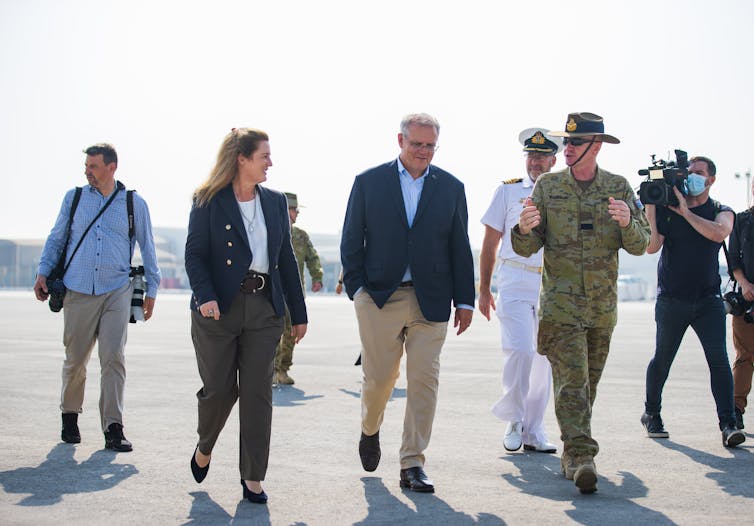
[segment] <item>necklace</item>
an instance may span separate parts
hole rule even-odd
[[[257,213],[257,203],[258,199],[256,198],[252,200],[252,215],[251,220],[244,212],[244,205],[249,202],[245,202],[237,201],[239,205],[239,210],[247,226],[250,231],[254,231],[255,227],[255,221]]]

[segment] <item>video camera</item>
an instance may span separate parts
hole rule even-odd
[[[676,149],[675,153],[676,161],[655,160],[655,154],[651,155],[652,165],[646,169],[639,170],[637,174],[648,177],[640,186],[639,197],[643,205],[651,204],[665,206],[669,205],[674,206],[680,204],[672,188],[676,187],[684,196],[688,193],[686,185],[689,164],[687,151]]]

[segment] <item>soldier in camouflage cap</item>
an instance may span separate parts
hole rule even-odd
[[[296,194],[285,192],[288,203],[288,208],[291,225],[291,240],[298,264],[302,287],[305,283],[304,270],[304,263],[308,269],[312,284],[311,291],[318,292],[322,287],[323,271],[319,257],[307,233],[294,225],[298,216],[299,206]],[[276,351],[274,384],[291,385],[295,383],[293,379],[287,372],[292,364],[292,358],[295,341],[291,335],[291,323],[289,314],[286,310],[285,327]]]
[[[592,113],[573,113],[568,116],[564,132],[549,132],[550,136],[564,137],[566,169],[540,176],[511,234],[513,250],[520,255],[529,256],[544,246],[543,271],[539,313],[538,352],[548,357],[552,368],[556,415],[564,444],[561,466],[566,478],[573,480],[582,493],[593,493],[597,488],[597,472],[593,460],[599,448],[591,433],[591,416],[597,387],[608,353],[612,333],[617,320],[617,294],[618,252],[621,247],[634,256],[643,254],[649,243],[651,229],[627,179],[598,167],[596,159],[603,142],[618,143],[618,138],[605,134],[602,118]]]

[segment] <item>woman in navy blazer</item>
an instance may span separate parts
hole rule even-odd
[[[261,485],[266,473],[269,451],[272,409],[272,384],[275,349],[283,330],[286,304],[291,314],[293,336],[297,342],[306,334],[307,316],[299,273],[290,238],[290,228],[286,197],[281,193],[262,187],[268,168],[272,166],[268,135],[260,130],[241,128],[232,130],[225,138],[210,176],[194,193],[185,252],[185,265],[193,294],[191,300],[191,330],[202,387],[198,392],[198,443],[190,463],[194,479],[200,483],[207,475],[212,450],[234,404],[239,399],[240,441],[240,471],[244,497],[254,503],[265,503],[268,498]]]

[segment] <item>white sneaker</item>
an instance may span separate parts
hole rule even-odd
[[[554,453],[558,450],[555,445],[545,441],[545,442],[534,441],[523,445],[524,450],[528,451],[532,451],[546,453]]]
[[[506,428],[504,439],[504,448],[508,451],[516,451],[522,447],[522,422],[509,422]]]

